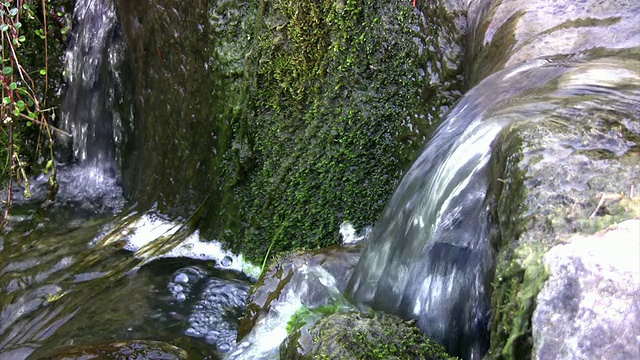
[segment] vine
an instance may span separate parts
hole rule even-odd
[[[28,130],[37,131],[37,140],[35,144],[35,158],[31,163],[37,163],[41,144],[45,143],[42,150],[44,167],[43,172],[48,175],[49,189],[46,200],[52,200],[57,192],[56,170],[53,151],[53,131],[57,130],[50,123],[49,118],[54,119],[52,108],[47,108],[47,94],[49,90],[49,38],[51,33],[47,23],[51,6],[44,0],[7,0],[0,3],[0,48],[2,59],[0,82],[2,89],[0,109],[0,128],[3,141],[2,148],[2,162],[3,174],[6,179],[6,198],[4,202],[5,207],[0,222],[0,229],[5,225],[11,209],[15,182],[24,187],[24,197],[31,197],[28,173],[31,164],[23,154],[24,135]],[[36,41],[44,41],[44,66],[33,70],[33,61],[26,65],[26,58],[39,56],[33,51],[38,48]],[[68,27],[61,27],[61,34],[67,33]]]

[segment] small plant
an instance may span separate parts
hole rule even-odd
[[[2,179],[6,179],[6,196],[4,212],[0,221],[0,229],[6,222],[11,208],[15,181],[24,187],[25,197],[30,197],[30,189],[28,171],[31,165],[24,153],[26,134],[36,134],[37,142],[28,146],[35,146],[35,158],[31,163],[37,163],[39,154],[42,154],[43,172],[49,175],[49,190],[47,199],[52,200],[57,193],[56,171],[53,154],[53,129],[48,118],[54,119],[52,108],[47,108],[47,94],[49,90],[49,41],[50,33],[47,24],[48,16],[51,6],[44,0],[38,4],[37,0],[7,0],[0,3],[0,27],[2,63],[0,77],[2,88],[0,111],[0,131],[2,163]],[[44,65],[39,68],[33,69],[34,62],[28,60],[43,55],[31,53],[44,47]],[[40,40],[45,44],[34,44]],[[38,6],[42,11],[36,14]]]

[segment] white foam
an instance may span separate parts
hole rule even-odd
[[[201,238],[197,230],[178,244],[172,247],[167,240],[181,228],[182,224],[175,221],[165,219],[153,213],[146,213],[122,230],[120,238],[127,241],[123,248],[134,253],[137,258],[143,259],[146,263],[158,258],[187,257],[202,260],[214,260],[219,268],[244,272],[248,276],[255,279],[260,275],[260,268],[245,260],[242,255],[238,255],[223,249],[222,244],[214,240],[210,241]],[[166,241],[167,244],[156,244],[160,241]]]
[[[371,231],[371,227],[366,227],[358,233],[352,223],[348,222],[343,222],[340,226],[339,232],[343,240],[343,245],[350,245],[355,244],[367,238]]]

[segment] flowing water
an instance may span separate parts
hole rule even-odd
[[[271,358],[278,347],[268,334],[276,334],[279,340],[285,337],[287,321],[303,303],[303,296],[317,297],[316,282],[327,288],[320,294],[329,300],[342,297],[322,269],[302,268],[298,287],[275,307],[277,314],[260,324],[239,348],[234,349],[238,320],[255,272],[241,257],[223,251],[219,244],[201,238],[188,219],[170,219],[152,211],[140,213],[127,206],[118,184],[120,155],[117,150],[122,138],[124,118],[134,116],[121,82],[127,51],[117,20],[115,5],[111,0],[76,0],[74,37],[67,55],[69,88],[62,111],[63,125],[73,134],[71,164],[61,164],[59,201],[48,207],[37,206],[46,191],[46,180],[35,181],[34,200],[18,198],[13,215],[0,236],[0,359],[37,358],[56,348],[109,340],[148,339],[171,341],[206,359],[212,348],[215,357],[230,352],[235,359]],[[347,290],[347,296],[358,303],[418,320],[418,325],[430,336],[446,345],[449,351],[466,359],[480,359],[488,347],[489,300],[498,235],[494,210],[504,165],[493,153],[500,141],[521,123],[566,127],[578,116],[603,108],[627,118],[632,129],[640,95],[640,67],[633,53],[593,52],[573,56],[547,57],[517,64],[487,77],[467,93],[449,113],[401,183],[369,238]],[[606,143],[615,154],[628,143]],[[158,47],[157,62],[165,61]]]
[[[76,1],[74,11],[74,26],[69,48],[66,54],[66,65],[65,74],[69,85],[62,108],[62,127],[72,135],[73,160],[87,169],[83,172],[96,179],[95,183],[110,177],[115,177],[116,165],[116,145],[121,139],[121,115],[116,109],[125,100],[122,91],[121,70],[126,47],[120,33],[114,1]]]
[[[123,117],[132,116],[121,81],[127,49],[121,36],[114,1],[80,0],[75,2],[73,36],[66,56],[68,89],[61,110],[61,126],[73,136],[59,139],[63,143],[69,143],[71,152],[62,154],[63,162],[58,164],[59,193],[55,203],[40,207],[47,193],[47,177],[40,176],[32,180],[32,196],[28,199],[16,190],[12,215],[0,236],[0,360],[15,360],[40,357],[57,348],[112,340],[147,339],[171,341],[190,351],[191,355],[209,358],[228,351],[235,342],[238,319],[244,308],[245,299],[255,271],[239,257],[222,250],[219,244],[203,239],[187,225],[188,220],[174,221],[153,212],[138,213],[126,205],[119,183],[117,146],[122,140]]]
[[[500,240],[494,210],[504,168],[493,155],[502,135],[521,124],[537,124],[541,127],[567,126],[577,119],[601,108],[622,118],[633,118],[634,109],[638,109],[640,68],[638,62],[624,57],[606,57],[586,53],[580,56],[539,59],[510,67],[487,78],[467,93],[450,113],[404,178],[371,235],[349,284],[348,294],[356,302],[418,320],[418,325],[432,338],[444,344],[449,352],[465,359],[480,359],[489,347],[490,294],[496,247]],[[612,141],[605,147],[616,154],[625,153],[633,143]],[[576,145],[564,144],[570,149]]]

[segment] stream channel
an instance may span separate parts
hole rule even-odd
[[[124,120],[135,112],[126,99],[127,50],[113,0],[77,0],[74,13],[74,35],[67,54],[67,93],[62,109],[62,126],[73,134],[69,156],[74,162],[58,164],[60,191],[55,203],[42,204],[47,188],[46,177],[34,178],[31,199],[23,198],[17,190],[13,213],[0,238],[0,360],[39,359],[56,349],[100,342],[132,339],[166,341],[188,350],[192,357],[215,358],[233,355],[235,359],[275,358],[278,342],[254,351],[255,343],[234,351],[238,325],[251,284],[255,282],[260,269],[190,228],[190,218],[170,217],[152,209],[142,211],[124,199],[121,184],[122,141]],[[623,137],[638,133],[637,116],[640,82],[637,53],[602,48],[570,56],[549,56],[516,63],[490,74],[479,74],[481,80],[449,111],[412,167],[408,170],[367,242],[345,292],[355,302],[417,320],[417,325],[432,338],[444,344],[448,350],[467,359],[480,359],[489,346],[490,292],[495,269],[497,222],[495,205],[503,185],[507,154],[495,154],[508,134],[524,124],[562,134],[579,118],[601,110],[613,116],[626,136],[610,132],[594,147],[617,156],[635,153],[637,145]],[[574,138],[552,138],[565,149],[589,149]],[[584,129],[609,126],[605,117],[595,125],[584,125]],[[539,149],[540,159],[555,150]],[[159,51],[153,61],[162,61],[164,55]],[[270,341],[267,334],[255,341]]]

